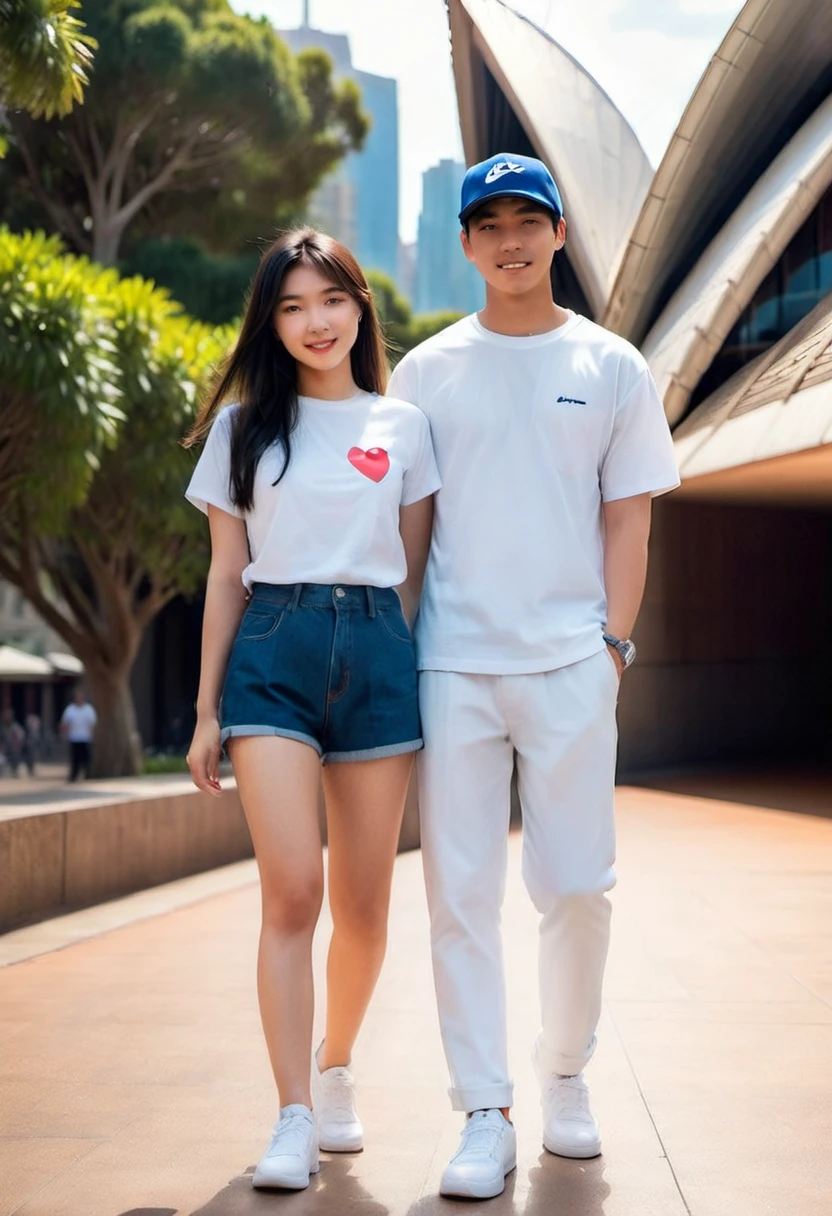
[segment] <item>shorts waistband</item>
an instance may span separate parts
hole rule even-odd
[[[367,612],[372,617],[377,609],[399,605],[399,598],[395,588],[380,588],[367,585],[338,584],[312,584],[302,583],[285,585],[254,583],[251,595],[252,601],[288,608],[293,612],[298,606],[321,607],[335,607],[340,610],[355,609]]]

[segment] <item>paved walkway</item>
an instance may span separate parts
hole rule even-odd
[[[589,1074],[606,1149],[596,1162],[569,1162],[544,1153],[528,1050],[535,1031],[535,921],[519,881],[519,837],[514,836],[505,915],[519,1162],[504,1195],[483,1209],[494,1216],[817,1216],[832,1210],[832,824],[826,819],[650,790],[620,789],[620,853],[614,932],[599,1050]],[[309,1191],[291,1196],[254,1194],[249,1177],[275,1113],[256,1009],[253,978],[258,902],[252,863],[236,868],[236,887],[211,896],[203,885],[191,904],[124,924],[124,900],[109,932],[106,908],[78,914],[97,935],[0,970],[0,1213],[4,1216],[249,1216],[270,1212],[304,1216],[429,1216],[459,1212],[468,1205],[437,1199],[439,1175],[456,1142],[459,1118],[446,1109],[445,1072],[434,1012],[419,856],[407,853],[398,862],[389,957],[355,1056],[368,1147],[361,1155],[327,1158]],[[14,935],[19,953],[37,926]],[[320,974],[326,925],[316,958]]]

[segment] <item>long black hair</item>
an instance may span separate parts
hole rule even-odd
[[[229,489],[232,501],[242,511],[252,510],[256,469],[263,454],[277,443],[283,450],[283,466],[277,481],[286,473],[291,457],[291,436],[298,422],[297,366],[294,359],[278,339],[274,328],[275,312],[285,276],[300,265],[312,268],[350,295],[362,311],[362,322],[350,354],[353,379],[361,390],[384,393],[388,373],[385,344],[370,289],[358,262],[344,245],[323,233],[307,228],[283,234],[264,253],[252,283],[240,332],[235,346],[221,368],[213,387],[186,439],[187,447],[206,437],[221,406],[230,399],[240,403],[232,424]]]

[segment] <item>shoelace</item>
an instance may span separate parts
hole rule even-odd
[[[496,1155],[496,1151],[501,1137],[501,1130],[488,1122],[481,1116],[474,1115],[467,1122],[462,1132],[463,1142],[456,1156],[463,1152],[470,1157],[492,1157]]]
[[[575,1084],[571,1078],[565,1078],[549,1085],[546,1096],[547,1100],[556,1102],[560,1108],[561,1116],[576,1118],[580,1120],[588,1120],[592,1117],[589,1108],[589,1097],[588,1092],[581,1084]]]
[[[308,1120],[300,1113],[291,1113],[282,1117],[279,1122],[275,1125],[271,1144],[266,1155],[271,1156],[297,1152],[305,1149],[309,1124]]]

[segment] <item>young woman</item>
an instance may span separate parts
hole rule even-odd
[[[197,724],[187,761],[198,788],[217,794],[221,745],[228,749],[255,850],[262,886],[262,921],[258,967],[259,1008],[282,1109],[270,1145],[254,1173],[254,1187],[304,1188],[318,1168],[318,1151],[357,1151],[363,1146],[349,1065],[352,1049],[383,961],[391,877],[413,754],[421,745],[413,645],[407,620],[414,615],[429,545],[433,494],[440,484],[426,419],[416,407],[384,396],[386,364],[383,340],[367,281],[349,250],[325,235],[307,229],[285,235],[267,250],[256,275],[238,341],[188,441],[208,437],[186,496],[209,517],[212,555],[206,595]],[[316,806],[322,765],[328,836],[328,892],[334,927],[328,955],[326,1037],[312,1057],[313,988],[311,945],[323,898],[323,861]]]

